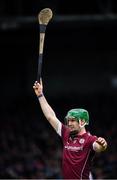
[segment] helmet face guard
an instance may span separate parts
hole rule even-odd
[[[89,115],[88,111],[84,109],[79,108],[77,109],[72,109],[69,111],[68,112],[65,118],[65,122],[67,123],[67,120],[70,119],[76,119],[74,120],[78,121],[79,124],[79,120],[84,120],[85,121],[85,125],[88,125],[89,123]]]

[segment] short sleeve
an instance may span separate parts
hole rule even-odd
[[[90,143],[92,151],[93,149],[93,143],[97,140],[97,136],[92,136],[91,134],[90,139]]]
[[[66,140],[67,139],[68,139],[69,134],[69,130],[68,129],[64,124],[60,123],[58,123],[58,127],[57,132],[61,137],[64,143]]]

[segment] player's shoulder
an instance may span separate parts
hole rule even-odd
[[[87,136],[89,141],[94,142],[96,139],[97,141],[97,136],[95,135],[93,135],[89,132],[87,132]]]
[[[87,134],[88,137],[91,138],[97,138],[97,136],[93,134],[88,131]]]
[[[62,130],[68,133],[69,131],[68,125],[67,127],[66,125],[62,123]]]
[[[68,137],[70,132],[69,128],[64,124],[62,122],[62,137]]]
[[[92,137],[93,135],[93,137],[97,135],[92,134],[90,131],[87,131],[87,136],[88,136]]]

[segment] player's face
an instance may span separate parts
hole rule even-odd
[[[67,124],[68,128],[69,126],[70,131],[76,131],[74,130],[80,131],[80,127],[78,121],[74,119],[68,119]]]

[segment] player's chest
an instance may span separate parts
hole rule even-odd
[[[69,138],[65,140],[67,141],[64,142],[64,149],[65,151],[74,152],[81,152],[87,147],[86,140],[85,138],[75,138],[73,139]]]

